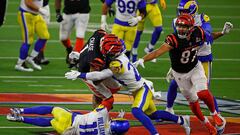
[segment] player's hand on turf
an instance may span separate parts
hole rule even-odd
[[[143,19],[142,18],[141,16],[136,16],[138,17],[132,17],[132,18],[128,20],[129,25],[132,26],[138,25],[136,24]]]
[[[145,68],[144,63],[144,59],[140,58],[140,59],[133,63],[133,65],[137,68],[140,64],[141,67]]]
[[[71,80],[76,80],[81,73],[75,70],[71,70],[70,72],[65,73],[65,78]]]
[[[59,13],[57,13],[56,16],[56,21],[59,23],[63,21],[63,18],[61,14]]]
[[[225,22],[222,32],[222,34],[228,34],[233,27],[233,24],[229,22]]]
[[[43,8],[42,6],[41,8],[38,9],[40,10],[38,10],[41,15],[46,16],[48,15],[48,10]]]
[[[75,51],[72,51],[69,55],[69,59],[75,59],[75,60],[79,59],[80,53]]]
[[[172,73],[172,68],[170,68],[166,76],[166,79],[169,84],[171,80],[175,78],[174,77]]]
[[[125,114],[125,112],[122,108],[119,112],[118,116],[116,117],[119,118],[123,118]]]
[[[164,11],[166,8],[166,4],[165,0],[160,0],[160,4]]]
[[[108,10],[108,13],[110,17],[115,16],[115,12],[114,8],[110,7]]]

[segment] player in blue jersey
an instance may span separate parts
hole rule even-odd
[[[206,76],[208,80],[208,84],[210,87],[210,81],[212,69],[212,62],[213,58],[211,50],[211,45],[213,44],[213,40],[218,38],[224,35],[224,34],[228,34],[233,26],[230,22],[226,22],[222,31],[223,32],[213,32],[210,23],[210,18],[205,14],[204,13],[198,14],[198,4],[196,1],[192,0],[181,0],[178,6],[178,14],[184,13],[188,13],[194,17],[195,24],[193,25],[197,26],[201,26],[205,32],[207,36],[206,35],[207,39],[198,51],[197,56],[199,60],[203,66],[205,73]],[[172,113],[174,113],[173,108],[173,104],[175,99],[177,95],[177,90],[178,86],[175,80],[172,80],[169,87],[167,97],[167,104],[166,111],[168,111]],[[216,126],[218,130],[219,133],[223,133],[225,125],[226,122],[223,117],[222,119],[225,123],[220,127]],[[216,110],[220,113],[218,107],[217,102],[215,97],[214,96],[214,101]],[[171,68],[168,73],[167,78],[170,78],[171,74]],[[173,27],[176,31],[175,23],[176,19],[174,19],[173,23]]]
[[[144,50],[147,54],[148,53],[152,51],[153,51],[154,47],[160,36],[162,31],[162,17],[161,12],[158,6],[157,0],[146,0],[147,5],[146,6],[146,17],[148,17],[152,24],[154,28],[154,30],[152,34],[150,43],[148,43],[148,44]],[[137,51],[139,44],[141,35],[142,35],[144,29],[145,19],[145,18],[140,21],[139,22],[137,26],[137,33],[134,42],[132,52],[132,62],[135,62],[137,59],[138,52]],[[166,8],[166,4],[165,0],[160,0],[160,4],[164,11]],[[153,62],[154,62],[157,60],[155,59]]]
[[[115,2],[116,14],[114,21],[114,23],[112,29],[112,33],[116,35],[125,42],[126,46],[126,53],[125,53],[130,59],[131,50],[133,45],[137,30],[137,23],[145,17],[146,11],[146,4],[145,0],[105,0],[105,3],[103,4],[101,22],[101,28],[105,30],[108,28],[106,20],[108,8],[110,8],[113,3]],[[140,15],[137,15],[137,12],[139,9]]]
[[[124,87],[128,89],[129,93],[133,95],[134,99],[132,106],[132,113],[143,125],[152,135],[158,135],[158,132],[151,121],[152,120],[157,120],[161,119],[165,120],[172,121],[181,125],[185,128],[186,134],[189,135],[190,133],[189,120],[189,116],[181,116],[173,115],[169,112],[158,110],[157,109],[153,101],[154,92],[152,92],[152,83],[142,78],[138,71],[130,62],[126,55],[122,53],[123,46],[119,39],[114,41],[114,40],[110,41],[105,35],[100,44],[100,49],[102,53],[106,58],[111,59],[110,63],[107,69],[101,71],[87,72],[71,71],[66,73],[65,76],[68,79],[75,80],[78,78],[96,81],[102,80],[107,78],[112,77],[120,83]]]

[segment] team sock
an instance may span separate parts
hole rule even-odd
[[[204,121],[204,119],[205,119],[203,114],[202,114],[198,100],[194,102],[192,102],[190,103],[190,107],[192,111],[197,117],[199,120]]]
[[[34,50],[38,52],[41,52],[39,51],[43,48],[47,41],[46,39],[38,39],[36,43],[35,44]]]
[[[26,123],[34,125],[43,127],[50,126],[51,126],[51,120],[54,118],[43,118],[39,117],[35,118],[27,117],[23,117],[23,123]]]
[[[72,48],[71,44],[71,40],[69,38],[66,40],[61,41],[62,43],[65,47],[66,48]]]
[[[177,90],[178,86],[175,80],[172,80],[168,89],[167,98],[167,106],[168,108],[172,108],[177,95]]]
[[[139,108],[132,108],[132,113],[134,116],[136,118],[142,123],[144,127],[148,129],[149,132],[153,135],[157,134],[158,133],[156,129],[152,123],[150,118]]]
[[[159,120],[159,119],[168,121],[172,121],[176,123],[178,123],[179,116],[174,115],[168,112],[160,110],[158,110],[156,111],[149,116],[151,119],[155,120]]]
[[[24,108],[23,111],[24,114],[39,114],[40,115],[51,114],[52,111],[54,107],[52,106],[36,106],[34,107],[28,108]]]
[[[151,42],[149,42],[153,45],[155,45],[159,38],[162,31],[162,27],[160,25],[159,27],[155,27],[155,28],[152,34]]]
[[[23,43],[20,49],[20,54],[19,58],[23,60],[25,60],[27,58],[30,45],[26,43]]]
[[[215,109],[213,96],[212,95],[209,91],[210,90],[203,90],[197,93],[197,94],[200,100],[202,100],[208,107],[211,113],[214,113]]]
[[[76,43],[75,44],[74,51],[79,52],[81,51],[84,45],[84,39],[82,38],[76,38]]]

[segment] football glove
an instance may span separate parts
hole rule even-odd
[[[107,16],[106,15],[102,15],[101,18],[101,29],[106,30],[104,31],[108,31],[108,25],[106,21]]]
[[[116,117],[119,118],[123,118],[125,114],[125,112],[122,108],[119,112],[118,116]]]
[[[138,17],[132,17],[132,18],[128,20],[129,25],[132,26],[138,25],[136,24],[143,19],[142,18],[141,16],[136,16]]]
[[[108,10],[108,13],[110,17],[115,16],[115,11],[111,6]]]
[[[38,10],[41,15],[46,16],[48,15],[48,10],[47,10],[42,7],[40,8],[38,9],[40,10]]]
[[[160,4],[164,11],[166,8],[166,4],[165,0],[160,0]]]
[[[225,22],[222,32],[223,36],[224,34],[228,34],[233,27],[233,24],[229,22]]]
[[[57,13],[56,16],[56,21],[59,23],[63,21],[63,18],[61,14],[59,13]]]
[[[70,72],[65,73],[65,78],[71,80],[76,80],[81,73],[75,70],[71,70]]]
[[[170,82],[170,81],[174,79],[174,77],[172,73],[172,68],[170,68],[166,76],[166,79],[169,84]]]
[[[75,51],[72,51],[69,55],[69,59],[73,59],[78,60],[80,55],[80,53]]]
[[[141,66],[141,67],[145,68],[144,63],[144,59],[140,58],[140,59],[133,63],[133,65],[137,68],[140,64]]]

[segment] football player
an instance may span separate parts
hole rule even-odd
[[[23,42],[21,47],[20,50],[20,55],[16,65],[15,64],[15,69],[19,71],[33,72],[32,71],[34,70],[32,68],[28,68],[22,65],[25,61],[33,66],[33,68],[37,69],[38,70],[42,70],[41,66],[35,63],[33,59],[38,55],[40,51],[43,47],[50,36],[48,30],[47,25],[43,18],[40,14],[44,15],[47,14],[47,10],[43,8],[43,0],[21,0],[20,6],[18,14],[18,22],[21,28],[22,34],[22,38]],[[35,31],[38,36],[40,38],[36,41],[35,46],[30,55],[31,56],[28,56],[28,52],[31,44],[32,44],[34,40],[34,37]]]
[[[134,99],[132,106],[132,113],[143,125],[152,135],[158,135],[158,132],[151,121],[151,120],[158,120],[160,119],[165,120],[172,121],[181,125],[185,128],[186,134],[190,134],[189,120],[189,116],[177,116],[165,111],[157,110],[155,105],[153,101],[153,94],[151,90],[151,87],[147,81],[143,78],[141,76],[138,71],[130,62],[128,58],[122,51],[123,46],[120,42],[120,39],[117,44],[116,41],[110,41],[104,37],[101,41],[100,46],[101,51],[104,56],[109,58],[111,61],[108,68],[101,71],[87,72],[80,72],[72,70],[71,72],[67,72],[64,76],[68,79],[77,80],[75,79],[79,78],[96,81],[112,77],[125,87],[127,88],[129,92],[133,95]]]
[[[203,66],[208,82],[209,88],[210,86],[210,81],[212,69],[212,62],[213,58],[211,50],[211,46],[213,43],[213,39],[216,39],[224,35],[229,33],[233,26],[230,22],[226,22],[222,31],[223,32],[213,32],[210,23],[210,19],[206,14],[202,13],[203,14],[198,14],[198,4],[196,1],[192,0],[181,0],[178,6],[178,14],[185,13],[187,13],[193,16],[195,21],[194,25],[197,26],[201,26],[205,32],[207,36],[206,40],[202,46],[199,49],[197,53],[198,58]],[[174,113],[173,106],[173,104],[177,94],[177,88],[178,88],[177,84],[175,80],[172,80],[169,87],[167,97],[167,105],[166,110],[170,112]],[[215,97],[214,96],[214,101],[216,110],[219,114],[220,113],[218,107],[217,102]],[[218,127],[218,133],[223,132],[224,128],[222,129]],[[173,26],[176,31],[175,23],[176,19],[176,18],[175,18],[173,22]],[[170,70],[168,74],[172,74]]]
[[[12,108],[10,109],[11,113],[6,116],[7,120],[16,122],[20,122],[43,127],[52,126],[59,134],[66,135],[98,135],[107,134],[105,135],[114,134],[119,135],[124,133],[127,132],[130,126],[129,121],[123,118],[124,114],[124,112],[120,112],[119,117],[119,118],[114,119],[110,119],[109,117],[109,113],[108,113],[111,107],[112,102],[111,100],[104,103],[103,103],[97,107],[97,108],[90,112],[86,114],[82,114],[76,113],[66,109],[60,107],[48,106],[38,106],[26,108]],[[36,114],[41,115],[52,114],[54,118],[38,117],[32,117],[22,116],[22,114]]]
[[[146,0],[147,3],[146,8],[146,17],[148,17],[152,24],[154,28],[154,30],[152,34],[150,43],[148,43],[148,44],[144,50],[147,54],[148,53],[152,51],[153,51],[154,47],[160,36],[162,31],[162,17],[161,12],[158,6],[157,1],[158,0]],[[138,22],[137,28],[137,32],[136,37],[134,41],[132,52],[132,62],[135,62],[137,59],[137,55],[138,55],[137,51],[139,44],[140,38],[144,29],[145,18],[142,19],[142,20]],[[165,0],[160,0],[161,7],[162,7],[164,11],[166,8],[166,4]],[[153,62],[157,60],[155,58],[155,60]]]
[[[146,55],[141,59],[134,63],[136,66],[141,65],[144,67],[144,62],[149,61],[162,55],[168,51],[170,56],[171,62],[172,73],[179,87],[181,92],[185,98],[189,101],[190,107],[192,111],[197,117],[201,121],[203,122],[208,129],[210,134],[213,135],[217,134],[217,131],[215,127],[211,125],[207,118],[202,114],[198,100],[202,100],[208,107],[210,111],[216,126],[220,127],[225,126],[224,118],[221,117],[217,112],[214,105],[214,100],[212,95],[208,88],[207,81],[203,67],[197,57],[197,51],[199,47],[203,45],[206,37],[206,35],[201,27],[197,26],[194,26],[194,20],[192,16],[188,14],[182,14],[177,17],[176,24],[176,32],[173,33],[167,36],[165,42],[161,47],[150,53]]]
[[[0,28],[3,24],[5,19],[5,15],[7,7],[7,5],[8,1],[6,0],[1,0],[0,3]]]
[[[60,39],[62,43],[65,47],[67,52],[67,56],[66,61],[69,65],[68,55],[72,52],[72,50],[76,52],[80,52],[84,45],[84,40],[85,34],[87,27],[89,19],[89,15],[90,9],[89,0],[64,0],[63,16],[61,13],[61,5],[62,0],[55,0],[56,17],[56,21],[60,23]],[[71,44],[70,38],[71,30],[72,32],[74,25],[76,29],[76,42],[74,48],[74,50]]]
[[[105,30],[109,28],[107,28],[107,22],[106,22],[108,7],[109,9],[114,2],[115,2],[116,14],[114,21],[114,23],[112,29],[112,33],[116,35],[125,42],[126,46],[126,55],[130,58],[131,51],[136,34],[137,28],[137,23],[145,17],[146,11],[146,4],[145,0],[105,0],[105,2],[103,5],[102,9],[101,24],[101,28]],[[137,10],[139,10],[140,14],[141,15],[137,16]]]

